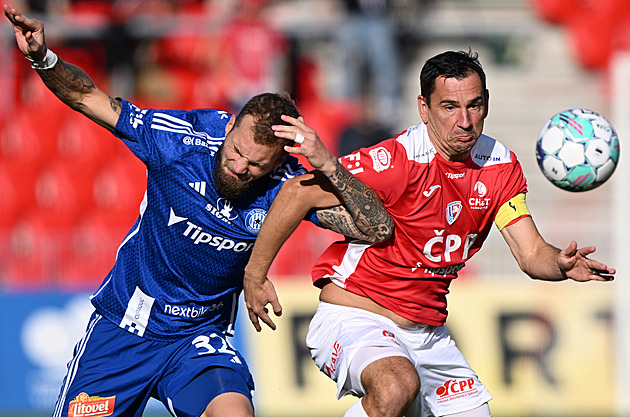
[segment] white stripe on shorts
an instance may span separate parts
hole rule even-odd
[[[85,350],[85,348],[95,326],[102,317],[101,315],[97,314],[90,322],[86,331],[86,333],[78,343],[75,350],[75,354],[68,365],[68,371],[62,391],[56,405],[53,417],[58,417],[62,415],[63,409],[68,391],[76,375],[78,364]]]

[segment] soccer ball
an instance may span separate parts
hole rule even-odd
[[[536,156],[539,167],[548,180],[559,188],[574,192],[579,192],[593,189],[604,183],[613,174],[619,159],[619,144],[618,137],[613,127],[604,117],[593,111],[580,108],[574,108],[556,114],[546,122],[539,135],[536,147]]]

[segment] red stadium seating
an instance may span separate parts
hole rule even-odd
[[[34,198],[34,207],[46,220],[49,225],[57,227],[67,227],[72,226],[83,210],[91,206],[93,174],[80,165],[65,163],[57,159],[40,171],[35,181]]]
[[[97,215],[89,214],[79,220],[75,226],[70,230],[67,248],[59,259],[58,275],[61,279],[60,284],[64,289],[77,290],[92,290],[96,288],[108,273],[114,263],[117,250],[125,235],[127,228],[113,228]]]
[[[50,283],[50,278],[55,275],[55,252],[58,242],[51,230],[44,220],[36,215],[30,214],[24,216],[10,229],[2,245],[2,257],[0,261],[0,270],[3,275],[4,286],[13,289],[39,289],[48,287]]]
[[[105,222],[110,225],[130,227],[139,215],[139,208],[146,189],[146,167],[129,152],[115,158],[103,165],[96,175],[92,188],[93,210]]]

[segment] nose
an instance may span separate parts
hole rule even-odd
[[[234,173],[241,175],[246,173],[248,169],[249,163],[246,158],[239,158],[234,161],[233,167]]]
[[[469,111],[469,110],[465,108],[461,110],[459,124],[462,129],[467,130],[471,129],[473,125],[472,122]]]

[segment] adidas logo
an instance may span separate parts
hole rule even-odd
[[[192,188],[197,192],[203,196],[205,196],[206,188],[206,182],[204,181],[200,181],[202,182],[190,182],[189,185]]]

